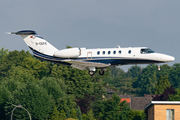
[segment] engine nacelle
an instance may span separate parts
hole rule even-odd
[[[70,49],[66,49],[60,50],[56,52],[55,52],[53,56],[63,58],[75,58],[79,57],[80,53],[81,55],[81,50],[78,48],[68,48]]]

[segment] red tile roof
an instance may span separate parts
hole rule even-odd
[[[128,103],[130,103],[130,98],[121,98],[121,101],[120,102],[124,101],[124,100]]]

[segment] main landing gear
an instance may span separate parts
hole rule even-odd
[[[94,75],[96,69],[92,67],[90,68],[89,69],[89,75],[92,75],[90,76]],[[104,69],[100,69],[99,71],[99,75],[104,75],[105,72]]]
[[[100,70],[99,71],[99,75],[104,75],[104,70],[102,69]]]
[[[90,68],[89,66],[89,75],[92,75],[90,76],[94,75],[94,73],[96,70],[96,68],[91,66]]]
[[[89,75],[92,75],[90,76],[94,75],[94,72],[96,71],[89,71]]]

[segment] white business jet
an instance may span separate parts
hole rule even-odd
[[[100,69],[99,72],[100,75],[103,75],[106,67],[122,65],[137,64],[144,64],[163,63],[170,62],[175,60],[176,59],[172,56],[166,55],[167,54],[156,53],[150,49],[146,47],[136,47],[122,48],[119,46],[116,48],[107,48],[99,49],[101,48],[95,49],[77,48],[71,48],[67,49],[59,50],[53,46],[34,31],[30,30],[23,30],[21,31],[8,33],[11,34],[21,35],[25,42],[31,50],[32,50],[35,57],[55,63],[66,65],[82,70],[89,70],[89,75],[93,75],[96,70],[96,69]]]

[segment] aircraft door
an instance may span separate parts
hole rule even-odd
[[[87,59],[92,59],[92,52],[87,52]]]

